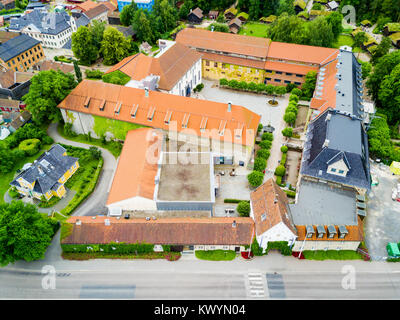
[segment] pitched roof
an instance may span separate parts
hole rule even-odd
[[[87,0],[86,2],[80,3],[76,5],[76,8],[80,8],[81,10],[85,12],[99,5],[95,2],[90,0]]]
[[[305,145],[303,153],[303,160],[301,170],[302,174],[340,183],[360,188],[370,189],[371,179],[369,169],[368,140],[361,120],[341,113],[330,109],[309,124],[309,128],[307,132]],[[329,161],[340,154],[344,154],[351,168],[345,177],[327,172]]]
[[[62,240],[62,244],[104,244],[112,242],[137,243],[167,244],[182,245],[244,245],[252,243],[254,225],[252,219],[243,217],[227,218],[160,218],[156,220],[147,221],[139,218],[133,219],[119,219],[112,217],[97,217],[94,219],[88,216],[72,216],[66,222],[74,224],[71,234]],[[106,218],[110,221],[110,225],[106,227],[105,222]],[[81,220],[81,225],[75,225],[76,220]],[[232,227],[235,220],[237,227]]]
[[[159,155],[162,139],[162,133],[150,128],[141,128],[127,132],[123,148],[119,160],[107,201],[107,205],[135,197],[140,197],[153,199],[155,184],[155,177],[157,173],[157,162]],[[158,145],[158,146],[151,155],[155,159],[154,163],[148,162],[149,148]]]
[[[40,71],[51,70],[60,70],[65,73],[69,73],[74,71],[74,66],[70,64],[67,64],[53,61],[49,60],[44,60],[46,61],[41,61],[36,64],[36,65]]]
[[[117,64],[110,68],[107,72],[108,73],[118,70],[130,76],[132,80],[141,80],[150,75],[156,75],[160,76],[158,87],[163,90],[171,90],[176,84],[193,66],[202,56],[195,50],[178,43],[176,43],[157,58],[147,56],[141,53],[126,58]]]
[[[237,35],[215,31],[213,32],[207,30],[192,28],[185,28],[179,32],[176,37],[176,41],[190,47],[223,52],[228,52],[250,56],[265,59],[268,51],[270,40],[265,38],[255,37],[251,36]]]
[[[305,238],[307,242],[308,241],[353,241],[357,242],[359,241],[363,241],[364,238],[363,233],[363,223],[358,216],[356,225],[347,225],[345,226],[348,232],[348,234],[343,238],[339,238],[339,225],[334,225],[336,232],[333,238],[329,238],[328,226],[324,225],[323,227],[325,231],[325,233],[322,238],[318,238],[316,231],[311,238],[306,238],[306,225],[296,225],[297,232],[298,238],[297,236],[297,241],[304,241]],[[316,227],[315,225],[312,227]]]
[[[319,65],[328,61],[329,58],[339,51],[338,49],[327,48],[305,45],[272,41],[270,44],[268,54],[268,58],[272,58],[309,63],[317,64]]]
[[[20,101],[18,100],[6,99],[0,98],[0,106],[3,107],[7,107],[18,108],[20,104]]]
[[[207,136],[213,139],[250,146],[254,144],[254,135],[257,129],[261,116],[241,106],[232,105],[229,112],[227,104],[163,93],[155,91],[149,91],[149,96],[145,97],[145,90],[84,79],[58,106],[60,108],[125,121],[167,130],[172,128],[165,121],[166,113],[171,113],[170,124],[177,123],[177,131],[183,131],[182,123],[187,121],[187,128],[191,129],[199,136]],[[121,101],[121,109],[118,115],[113,112],[117,103]],[[225,133],[221,136],[218,131],[221,125],[225,125]],[[150,122],[148,119],[149,112],[154,110],[154,116]],[[130,115],[137,106],[137,113],[135,119]],[[91,101],[86,109],[84,105],[89,96]],[[205,132],[200,131],[201,123],[207,127]],[[104,110],[100,110],[99,106],[104,104]],[[236,136],[238,132],[242,133],[240,137]]]
[[[296,235],[296,230],[292,221],[290,210],[288,204],[287,196],[273,180],[274,179],[269,179],[262,185],[255,190],[251,192],[250,196],[252,208],[254,216],[256,232],[257,236],[262,234],[276,225],[282,222],[289,228],[292,233]]]
[[[29,111],[25,110],[16,117],[10,124],[10,126],[14,128],[16,130],[22,126],[28,121],[31,119],[31,114]]]
[[[197,8],[189,12],[189,15],[193,14],[200,19],[203,18],[203,12],[198,6]]]
[[[234,26],[236,26],[240,28],[242,24],[242,21],[237,17],[233,19],[229,22],[228,26],[230,27],[230,28]]]
[[[22,34],[9,40],[1,44],[0,45],[0,58],[5,62],[6,62],[23,53],[32,48],[41,42],[25,34]]]
[[[3,43],[7,41],[20,35],[22,33],[16,32],[12,32],[8,31],[0,30],[0,43]]]
[[[104,1],[106,2],[100,2],[107,7],[110,12],[112,12],[116,10],[117,10],[117,6],[116,6],[112,3],[108,1]]]
[[[95,7],[88,10],[84,12],[84,15],[88,17],[91,20],[95,18],[103,13],[108,11],[109,10],[108,7],[103,4],[100,4],[96,6]]]
[[[22,177],[25,180],[30,183],[35,182],[33,190],[36,192],[43,194],[53,189],[57,182],[72,166],[79,159],[72,157],[62,155],[67,151],[61,146],[57,144],[52,146],[49,150],[44,153],[27,169],[19,174],[10,184],[14,186],[19,186],[18,179]]]

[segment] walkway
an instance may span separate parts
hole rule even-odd
[[[101,173],[96,187],[92,194],[74,211],[73,215],[79,216],[90,215],[106,214],[107,211],[105,206],[108,194],[117,164],[117,160],[107,149],[99,148],[101,150],[104,161],[103,169]],[[53,138],[55,142],[82,148],[88,149],[91,145],[68,140],[60,136],[57,130],[57,123],[52,123],[48,129],[48,134]]]

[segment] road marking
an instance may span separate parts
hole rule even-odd
[[[248,295],[252,298],[262,298],[266,296],[265,293],[265,288],[263,276],[261,273],[257,272],[250,272],[247,274],[248,288]]]

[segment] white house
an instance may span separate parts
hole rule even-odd
[[[72,33],[77,30],[76,22],[74,18],[70,16],[65,12],[48,12],[37,10],[35,10],[18,18],[12,18],[10,22],[9,31],[20,32],[40,41],[43,47],[52,48],[62,48],[70,43]]]
[[[271,178],[269,180],[252,192],[250,196],[251,202],[250,201],[251,208],[250,217],[254,220],[255,224],[256,237],[259,244],[264,250],[268,247],[268,242],[283,241],[287,241],[289,246],[293,245],[297,237],[297,233],[296,228],[293,224],[286,194],[281,189]]]

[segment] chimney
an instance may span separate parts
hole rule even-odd
[[[145,97],[149,97],[149,90],[146,86],[145,89]]]
[[[235,228],[236,228],[237,225],[235,219],[232,224],[232,227]]]
[[[323,147],[328,147],[329,143],[329,141],[327,138],[324,142]]]
[[[105,219],[105,226],[109,226],[110,224],[110,220],[109,219]]]
[[[232,104],[229,100],[228,105],[228,112],[231,112],[232,108]]]
[[[78,226],[81,225],[81,220],[77,219],[75,224]]]

